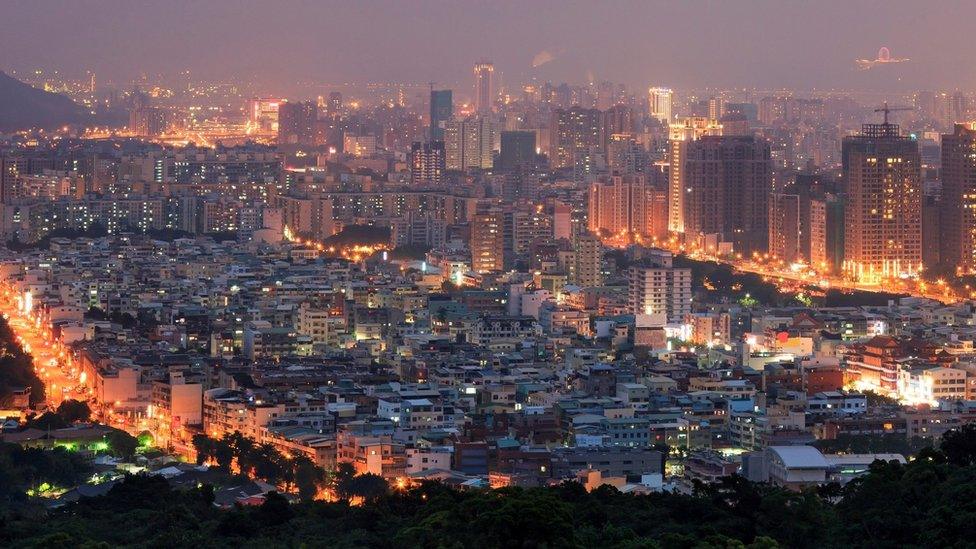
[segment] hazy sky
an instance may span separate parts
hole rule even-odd
[[[476,1],[392,0],[383,1],[237,0],[1,0],[0,69],[45,68],[80,74],[91,68],[104,80],[127,81],[142,72],[172,74],[185,69],[212,77],[245,76],[263,82],[298,79],[325,82],[359,81],[470,82],[471,65],[481,57],[492,59],[505,81],[516,82],[529,77],[579,83],[591,77],[642,86],[650,84],[678,87],[723,86],[818,88],[843,87],[863,89],[976,88],[976,42],[973,38],[976,2],[900,0],[878,1],[603,1],[512,0]],[[881,45],[889,47],[894,57],[911,57],[911,62],[857,72],[854,58],[875,58]],[[551,60],[533,70],[532,61]]]

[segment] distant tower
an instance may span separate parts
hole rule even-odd
[[[669,88],[653,87],[648,90],[649,108],[649,115],[665,124],[669,124],[672,120],[672,107],[673,91]]]
[[[289,144],[309,145],[314,143],[315,125],[317,118],[317,104],[310,101],[303,102],[282,102],[278,108],[278,145]]]
[[[343,102],[342,93],[335,91],[337,92],[331,92],[328,97],[327,109],[328,115],[335,116],[341,113]]]
[[[451,90],[432,90],[430,92],[430,139],[434,141],[439,141],[444,139],[444,124],[451,119],[453,115],[453,102]]]
[[[494,69],[492,62],[482,60],[474,66],[476,110],[479,114],[488,114],[492,111],[493,97],[492,81]]]
[[[90,90],[89,90],[91,94],[94,94],[96,89],[96,77],[94,72],[92,72],[90,78]]]

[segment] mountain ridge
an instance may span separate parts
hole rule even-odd
[[[15,78],[0,70],[0,131],[9,132],[32,129],[52,129],[68,125],[89,123],[93,117],[85,107],[76,103],[67,96],[38,89]]]

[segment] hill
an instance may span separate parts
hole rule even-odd
[[[49,92],[35,88],[0,71],[0,131],[7,132],[36,128],[50,129],[70,124],[87,123],[91,118],[90,113],[82,106],[77,104],[64,95]]]

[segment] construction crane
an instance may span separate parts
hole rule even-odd
[[[889,113],[897,111],[911,111],[916,110],[912,107],[889,107],[887,101],[885,101],[882,107],[874,110],[875,113],[881,112],[884,113],[884,125],[889,125]]]

